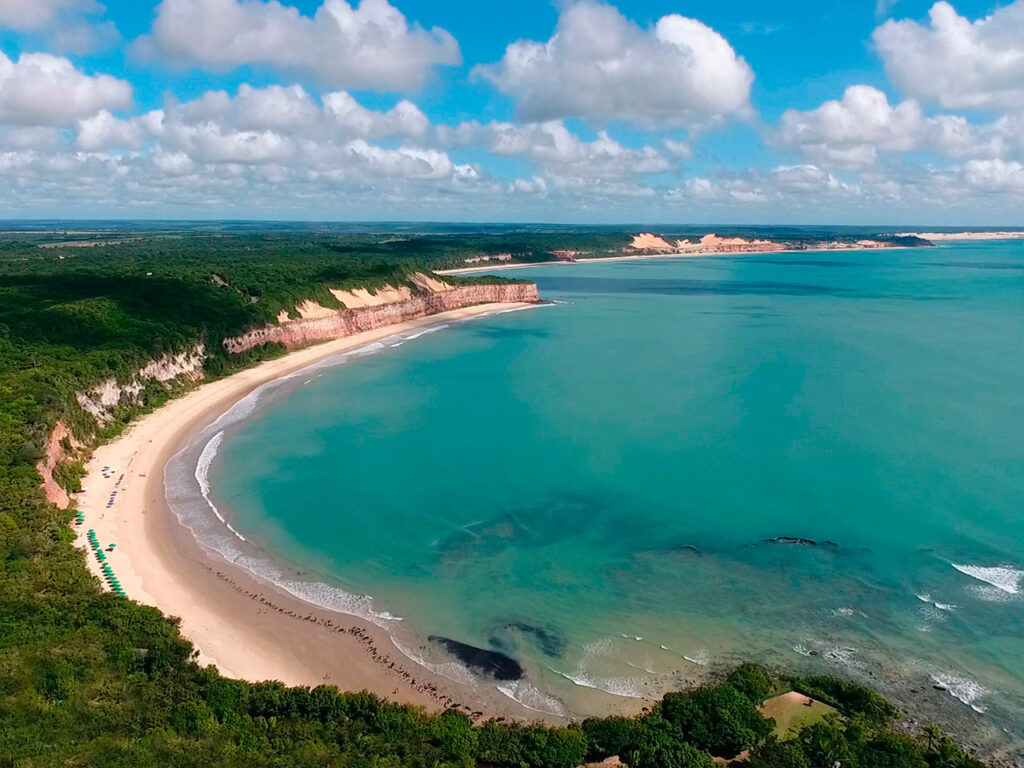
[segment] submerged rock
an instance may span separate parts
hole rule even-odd
[[[810,539],[798,537],[781,536],[764,540],[768,543],[788,544],[792,545],[813,546],[838,547],[838,544],[829,540],[823,540],[820,542]]]
[[[503,681],[522,679],[524,672],[521,666],[516,660],[505,654],[497,651],[475,647],[452,639],[440,636],[429,636],[429,640],[443,647],[449,653],[475,672]]]
[[[539,626],[522,620],[514,619],[506,622],[493,630],[491,640],[493,645],[503,648],[509,648],[510,644],[506,638],[508,634],[515,632],[526,636],[531,639],[541,652],[548,657],[555,658],[561,657],[564,652],[566,641],[559,633],[548,627]]]

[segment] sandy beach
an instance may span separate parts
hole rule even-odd
[[[129,597],[180,619],[181,632],[196,645],[199,663],[216,665],[224,675],[251,681],[278,680],[290,685],[332,684],[346,690],[368,690],[383,697],[436,709],[458,706],[470,713],[538,719],[538,713],[526,709],[494,690],[493,695],[433,674],[404,656],[381,628],[351,616],[317,608],[282,591],[203,549],[167,506],[163,486],[163,467],[187,440],[256,387],[324,359],[394,335],[457,320],[472,318],[529,305],[489,304],[460,309],[304,348],[221,380],[208,383],[131,424],[120,437],[95,449],[77,502],[86,522],[77,528],[77,545],[88,550],[85,533],[92,528],[104,548],[115,544],[107,559]],[[94,555],[86,556],[91,571],[101,574]],[[117,491],[113,506],[107,506],[112,492]]]

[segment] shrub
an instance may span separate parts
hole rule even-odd
[[[743,694],[757,706],[767,699],[772,691],[772,680],[767,670],[761,665],[750,663],[744,663],[727,677],[727,682]]]
[[[679,731],[670,724],[655,717],[646,719],[641,727],[636,729],[634,739],[622,757],[631,768],[712,768],[714,763],[710,755],[687,742]]]
[[[753,702],[729,683],[710,688],[706,688],[690,693],[666,693],[659,708],[666,721],[676,727],[687,741],[699,748],[721,757],[731,757],[746,749],[756,746],[770,734],[772,729],[771,722],[761,716]]]
[[[811,768],[811,764],[798,742],[788,741],[780,741],[774,738],[758,747],[752,754],[748,764],[748,768]]]
[[[599,761],[611,756],[621,756],[630,744],[635,741],[640,724],[636,719],[632,719],[620,717],[609,717],[607,718],[589,718],[584,720],[581,727],[588,740],[588,750],[587,759],[591,761]]]

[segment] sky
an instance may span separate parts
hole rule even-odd
[[[534,0],[471,3],[461,0],[48,0],[0,0],[0,218],[123,218],[539,222],[597,224],[655,223],[953,225],[1024,225],[1024,2],[881,0],[818,1]]]

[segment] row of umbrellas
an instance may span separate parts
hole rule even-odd
[[[107,561],[107,557],[100,544],[94,530],[90,529],[87,533],[87,537],[94,554],[99,562],[102,571],[107,582],[113,591],[123,597],[127,596],[120,583]]]

